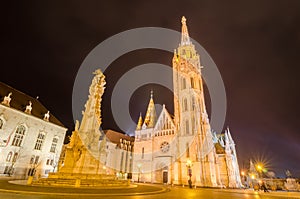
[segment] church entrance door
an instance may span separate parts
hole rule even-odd
[[[163,183],[168,183],[168,171],[163,171]]]

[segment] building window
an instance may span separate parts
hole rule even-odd
[[[188,99],[184,98],[183,103],[183,110],[186,111],[188,110],[188,107],[187,100]]]
[[[28,171],[28,176],[34,176],[34,175],[36,171],[36,169],[34,168],[30,168]]]
[[[50,152],[56,153],[55,152],[58,141],[58,138],[56,137],[54,137],[52,141],[52,146],[51,144]]]
[[[12,162],[16,162],[16,161],[18,157],[18,153],[15,153],[13,157]]]
[[[11,161],[12,155],[14,153],[10,152],[9,152],[7,156],[6,161],[9,162]]]
[[[187,141],[186,146],[186,157],[189,158],[190,156],[189,143]]]
[[[195,103],[195,97],[192,97],[192,109],[194,112],[196,104]]]
[[[144,146],[142,149],[142,157],[140,158],[144,159]]]
[[[185,124],[186,130],[185,128],[186,132],[186,136],[187,135],[191,134],[189,132],[189,122],[190,121],[186,120]]]
[[[34,164],[38,164],[39,160],[39,156],[36,156],[35,159]]]
[[[9,174],[10,166],[6,166],[4,172],[4,174]]]
[[[3,126],[3,122],[4,123],[2,119],[0,117],[0,128],[1,130]]]
[[[35,159],[35,157],[36,156],[32,155],[30,160],[30,164],[33,164]]]
[[[183,76],[182,81],[182,89],[186,89],[186,80]]]
[[[42,145],[45,138],[45,134],[43,133],[39,133],[38,135],[34,149],[37,150],[41,150]]]
[[[191,88],[195,88],[194,78],[192,77],[190,78],[191,84]]]
[[[24,126],[23,125],[19,125],[21,126],[18,126],[16,131],[14,137],[12,144],[13,146],[17,146],[20,147],[22,143],[25,133],[25,129],[26,130]]]

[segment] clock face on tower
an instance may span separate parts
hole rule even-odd
[[[170,146],[168,142],[164,141],[163,143],[162,141],[160,148],[163,153],[165,153],[169,151]]]

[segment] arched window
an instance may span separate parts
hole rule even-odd
[[[12,152],[9,152],[6,159],[7,162],[10,162],[13,154]]]
[[[144,159],[144,147],[142,147],[142,155],[141,159]]]
[[[182,81],[182,89],[186,89],[186,80],[183,76]]]
[[[190,156],[189,142],[187,142],[186,145],[186,157],[189,158]]]
[[[36,156],[35,159],[34,164],[38,164],[39,162],[39,156]]]
[[[18,153],[15,153],[13,157],[12,162],[16,162],[16,161],[18,157]]]
[[[188,111],[188,107],[187,100],[188,99],[184,98],[183,103],[183,109],[184,111]]]
[[[4,123],[2,119],[0,117],[0,129],[2,129]]]
[[[38,135],[34,149],[37,150],[41,150],[41,148],[43,144],[45,138],[45,134],[42,132],[41,131]]]
[[[193,77],[190,78],[191,84],[191,88],[195,88],[195,84],[194,79]]]
[[[14,146],[19,146],[17,147],[21,146],[25,133],[26,129],[23,125],[19,125],[21,126],[18,126],[15,133],[14,138],[12,142],[13,147]]]
[[[32,155],[30,160],[30,164],[33,164],[35,159],[35,157],[36,156]]]
[[[57,144],[58,142],[58,137],[54,137],[52,141],[52,146],[51,144],[50,152],[55,153]]]
[[[190,134],[189,129],[189,122],[190,121],[186,120],[185,124],[186,130],[185,128],[186,132],[186,135],[189,135]]]
[[[192,105],[192,110],[194,111],[196,107],[195,101],[195,97],[192,97],[192,103],[191,101]]]

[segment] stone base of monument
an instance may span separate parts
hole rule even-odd
[[[49,174],[48,178],[41,178],[35,181],[33,181],[32,185],[49,186],[71,187],[126,187],[130,185],[130,182],[127,180],[120,180],[115,178],[117,177],[113,175],[99,174],[93,174],[71,173],[49,173]]]

